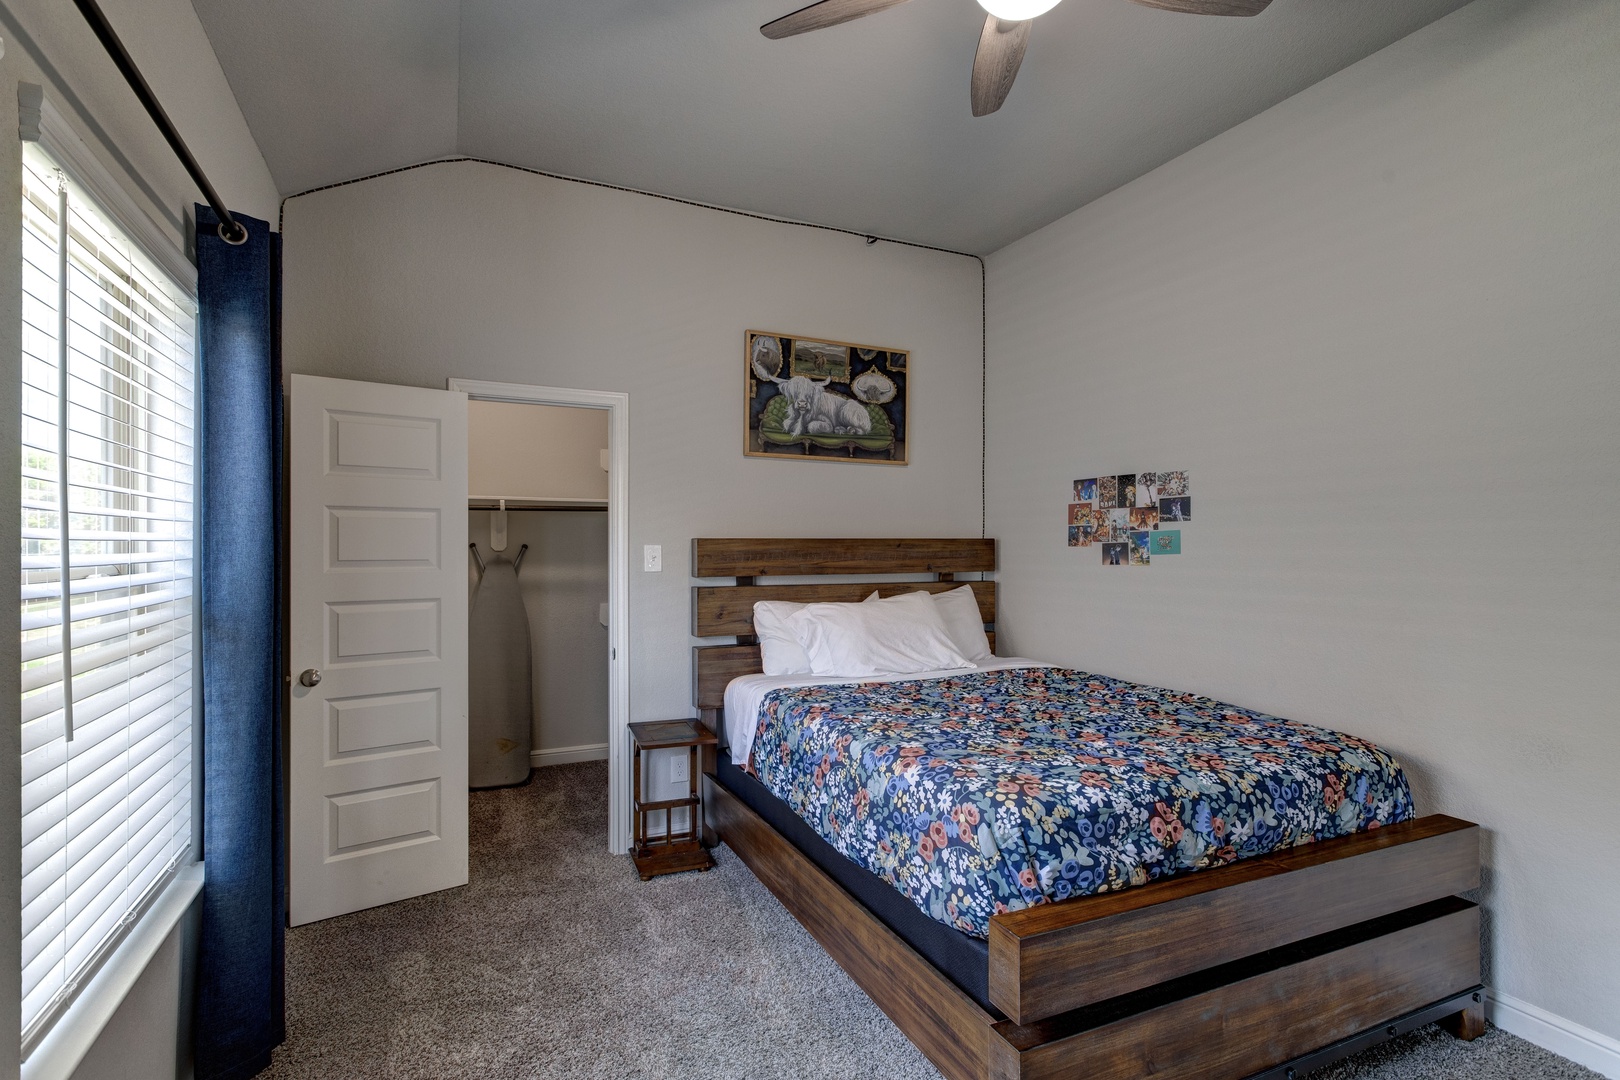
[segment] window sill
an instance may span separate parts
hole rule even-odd
[[[21,1067],[21,1080],[69,1080],[142,973],[199,894],[204,883],[204,864],[198,861],[183,868],[42,1039]]]

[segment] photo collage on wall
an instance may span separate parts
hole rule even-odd
[[[1182,471],[1122,474],[1075,480],[1068,509],[1068,544],[1072,547],[1100,547],[1104,565],[1150,566],[1153,557],[1181,554],[1181,524],[1192,520],[1192,505],[1188,472]]]

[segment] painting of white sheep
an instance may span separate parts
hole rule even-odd
[[[856,347],[823,342],[808,342],[750,331],[748,337],[750,428],[749,454],[771,456],[794,453],[800,456],[903,464],[898,421],[903,415],[904,355],[863,348],[853,374],[850,354]],[[893,377],[877,366],[891,361],[892,355],[900,358]],[[809,358],[800,364],[800,356],[825,360],[811,373]],[[829,388],[834,384],[857,383],[846,393]],[[832,370],[839,374],[817,377],[821,370]]]

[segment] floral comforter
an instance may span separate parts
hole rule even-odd
[[[1362,739],[1184,694],[1072,670],[1032,667],[924,680],[796,687],[770,692],[763,704],[751,762],[759,778],[845,856],[889,881],[931,917],[983,938],[992,914],[1074,896],[1110,891],[1271,851],[1409,819],[1414,815],[1408,782],[1391,755]]]

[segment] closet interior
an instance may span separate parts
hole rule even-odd
[[[608,757],[608,411],[600,409],[473,400],[469,402],[469,457],[469,785],[476,789],[527,783],[534,767]]]

